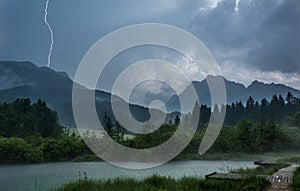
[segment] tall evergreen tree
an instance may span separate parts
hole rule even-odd
[[[103,127],[109,136],[112,137],[113,135],[113,124],[112,124],[110,116],[107,115],[107,112],[104,112],[104,114],[102,122]]]
[[[179,126],[180,123],[180,119],[178,115],[176,115],[174,124],[175,126]]]
[[[250,96],[247,101],[246,106],[246,117],[251,120],[254,120],[256,117],[255,102],[253,98],[251,97],[253,96]]]

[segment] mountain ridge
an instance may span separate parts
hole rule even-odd
[[[204,80],[200,81],[194,81],[178,96],[184,95],[186,90],[192,85],[195,88],[200,104],[204,104],[210,106],[211,102],[211,95],[208,84],[208,78],[211,83],[218,83],[223,82],[220,80],[224,80],[225,88],[226,89],[227,105],[237,101],[241,101],[245,104],[250,96],[256,101],[260,101],[265,98],[268,100],[271,100],[273,95],[282,95],[284,98],[288,92],[292,93],[295,97],[300,97],[300,90],[293,88],[283,84],[268,83],[260,82],[257,80],[255,80],[247,87],[243,84],[228,80],[222,76],[214,76],[208,75]],[[169,111],[176,111],[180,110],[180,104],[177,96],[172,96],[167,103],[168,108],[169,106]],[[192,102],[188,104],[193,104]]]
[[[66,72],[59,72],[47,67],[39,67],[32,63],[27,61],[23,62],[9,61],[0,61],[0,102],[9,102],[15,99],[24,97],[32,99],[34,101],[40,98],[46,101],[50,107],[58,111],[59,117],[63,124],[74,126],[74,120],[72,115],[72,95],[73,81]],[[247,99],[251,96],[256,100],[259,101],[263,98],[271,99],[274,94],[286,96],[287,92],[291,92],[295,96],[300,97],[300,90],[281,84],[258,82],[260,81],[255,80],[247,87],[240,83],[228,80],[222,76],[207,76],[207,78],[202,81],[193,81],[190,85],[194,86],[201,104],[210,105],[210,93],[207,81],[209,77],[211,81],[223,79],[226,87],[227,101],[228,104],[240,100],[245,103]],[[112,115],[112,112],[110,103],[112,95],[108,92],[101,90],[95,90],[97,106],[100,114],[106,111]],[[133,115],[137,118],[144,120],[149,117],[148,106],[132,104],[130,106],[131,111],[135,111]],[[178,96],[172,96],[166,104],[167,108],[167,111],[171,112],[180,109]],[[118,101],[125,101],[116,96]],[[88,91],[94,91],[92,90],[86,89]]]

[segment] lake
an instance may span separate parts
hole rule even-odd
[[[38,191],[51,190],[71,181],[76,181],[84,178],[83,172],[85,171],[89,179],[103,179],[119,177],[123,177],[144,178],[156,174],[163,176],[170,176],[176,178],[180,178],[186,176],[195,176],[204,178],[205,175],[215,171],[222,172],[227,172],[231,169],[254,167],[253,162],[247,161],[239,161],[235,162],[231,161],[173,161],[175,162],[170,162],[159,167],[143,170],[129,170],[116,167],[104,162],[71,162],[51,163],[24,165],[4,165],[0,166],[0,191]]]

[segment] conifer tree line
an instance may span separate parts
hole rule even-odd
[[[0,164],[13,163],[36,163],[54,161],[62,161],[71,160],[76,157],[83,154],[91,153],[90,151],[81,139],[73,133],[71,135],[66,128],[59,124],[59,123],[56,111],[50,109],[47,105],[45,101],[40,100],[40,99],[33,103],[28,98],[22,98],[10,103],[0,103]]]
[[[250,96],[245,104],[240,101],[224,106],[219,109],[217,105],[214,107],[213,112],[219,112],[222,110],[226,109],[226,115],[222,129],[216,141],[208,152],[227,153],[254,153],[290,151],[289,152],[297,151],[300,144],[300,99],[288,92],[286,97],[274,95],[270,101],[263,99],[260,102],[256,101]],[[200,109],[201,115],[200,113],[199,131],[185,150],[184,152],[187,153],[196,152],[198,148],[194,145],[198,145],[201,141],[211,114],[211,109],[205,105],[201,105]]]
[[[200,117],[198,126],[198,130],[189,144],[179,156],[183,159],[194,153],[198,155],[198,147],[203,137],[212,112],[219,112],[226,109],[226,114],[224,124],[218,138],[208,152],[227,153],[257,153],[279,151],[292,151],[297,150],[300,144],[300,99],[289,93],[284,97],[280,95],[274,95],[271,100],[263,99],[260,101],[256,101],[250,96],[245,104],[240,101],[220,107],[216,106],[212,109],[206,105],[194,105],[200,108]],[[59,124],[57,113],[49,108],[45,101],[39,100],[33,103],[28,99],[17,99],[13,102],[9,103],[0,103],[0,163],[11,163],[61,161],[70,160],[80,157],[93,155],[93,154],[78,135],[69,133],[66,128]],[[168,124],[164,124],[154,132],[147,134],[128,134],[128,131],[118,123],[113,121],[110,116],[105,111],[100,120],[108,136],[123,145],[134,148],[149,148],[154,147],[166,141],[174,134],[180,121],[180,117],[175,115],[174,119],[168,119]],[[88,136],[97,138],[92,131]]]
[[[60,135],[63,131],[63,127],[59,123],[56,111],[52,110],[47,106],[46,102],[39,99],[35,103],[31,103],[31,100],[27,98],[20,99],[16,99],[13,103],[4,103],[0,104],[0,136],[5,137],[25,137],[35,135],[40,136],[44,138],[49,137],[56,137]]]
[[[213,109],[213,112],[219,112],[226,109],[226,114],[224,122],[224,125],[234,126],[238,124],[242,119],[247,119],[254,123],[268,122],[273,119],[276,124],[281,125],[285,124],[289,125],[300,126],[300,114],[296,113],[300,111],[300,99],[294,96],[289,92],[288,93],[285,98],[281,95],[273,95],[271,100],[269,101],[265,98],[260,101],[256,101],[250,96],[244,105],[241,101],[237,101],[233,103],[229,104],[220,108],[216,104]],[[206,105],[201,105],[200,110],[200,120],[199,125],[201,128],[208,123],[211,113],[211,108]]]

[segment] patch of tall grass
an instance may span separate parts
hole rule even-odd
[[[95,180],[79,181],[70,183],[65,185],[56,191],[198,191],[202,190],[211,191],[215,191],[219,190],[226,191],[249,191],[247,190],[259,191],[263,190],[269,183],[268,181],[262,178],[250,177],[246,179],[240,181],[222,180],[214,180],[202,179],[194,177],[187,177],[179,179],[174,179],[169,177],[165,177],[154,175],[154,176],[147,178],[143,180],[138,180],[130,178],[120,178],[105,180]]]
[[[300,191],[300,167],[298,167],[295,172],[292,180],[293,180],[292,184],[290,185],[293,187],[294,191]]]
[[[268,168],[262,167],[264,166],[259,166],[255,168],[249,168],[243,169],[243,168],[229,171],[232,173],[240,174],[251,175],[255,176],[256,175],[271,175],[275,173],[276,172],[281,169],[289,166],[289,164],[283,163],[279,163],[275,165]]]
[[[277,159],[277,162],[282,162],[291,163],[295,163],[300,164],[300,155],[294,154],[295,155],[290,155]]]

